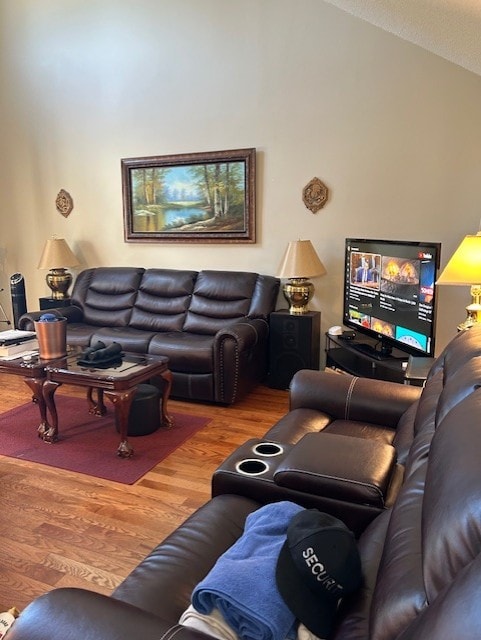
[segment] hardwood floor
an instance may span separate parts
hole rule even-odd
[[[229,407],[170,400],[170,409],[178,412],[211,417],[213,421],[133,485],[124,485],[28,462],[0,456],[1,503],[0,532],[3,547],[0,556],[0,612],[14,605],[21,610],[35,597],[55,587],[75,586],[109,594],[151,549],[210,497],[210,477],[218,465],[239,445],[249,438],[261,436],[278,419],[288,411],[288,393],[260,385],[244,401]],[[31,393],[20,377],[0,375],[0,413],[30,400]],[[63,385],[57,393],[84,396],[84,390]],[[36,437],[34,427],[31,436]]]

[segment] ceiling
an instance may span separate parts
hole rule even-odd
[[[324,0],[351,14],[440,56],[481,76],[481,2],[477,0]]]

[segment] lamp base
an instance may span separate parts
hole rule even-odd
[[[458,331],[462,331],[467,330],[479,323],[481,323],[481,285],[471,285],[471,292],[472,300],[471,304],[466,307],[467,317],[464,321],[457,326]]]
[[[61,300],[68,298],[68,290],[72,282],[72,275],[64,268],[54,268],[49,271],[46,276],[46,282],[52,292],[52,299]]]
[[[458,331],[463,331],[467,330],[471,328],[477,324],[481,323],[481,304],[471,304],[466,307],[467,313],[467,318],[461,323],[457,327]]]
[[[293,315],[302,315],[309,312],[308,304],[312,298],[314,293],[314,287],[312,283],[305,278],[290,278],[283,286],[283,293],[289,305],[289,313]]]

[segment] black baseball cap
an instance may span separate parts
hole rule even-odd
[[[339,601],[343,597],[355,591],[361,586],[362,578],[360,557],[354,535],[342,521],[316,509],[305,509],[294,516],[289,523],[286,540],[280,552],[276,569],[276,580],[279,592],[286,604],[299,621],[303,623],[307,629],[320,638],[327,638],[332,631]]]

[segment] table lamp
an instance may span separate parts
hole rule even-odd
[[[61,238],[53,237],[46,241],[41,258],[38,265],[38,269],[50,269],[46,276],[46,281],[52,293],[51,298],[61,300],[68,297],[67,293],[72,281],[72,275],[65,268],[79,266],[79,261],[68,245],[65,239]]]
[[[469,329],[474,325],[481,322],[481,231],[474,235],[467,235],[463,240],[450,259],[435,284],[444,285],[470,285],[471,296],[472,298],[471,303],[466,307],[467,317],[465,321],[458,325],[458,331]]]
[[[327,273],[310,240],[297,240],[289,243],[285,254],[277,272],[277,276],[281,278],[287,278],[288,280],[283,287],[283,293],[289,304],[289,314],[298,315],[306,314],[309,310],[308,305],[314,294],[314,285],[307,279],[311,277],[324,275]]]

